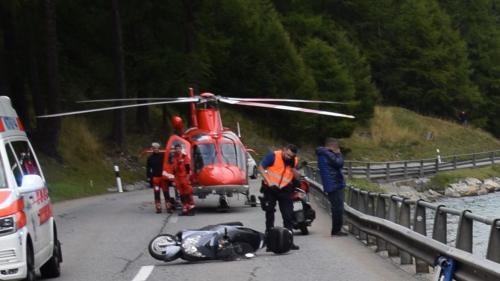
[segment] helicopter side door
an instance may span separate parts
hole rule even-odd
[[[172,135],[166,142],[164,159],[163,166],[163,171],[165,171],[170,174],[173,174],[173,164],[175,152],[175,147],[177,144],[181,145],[183,153],[187,155],[190,159],[192,159],[191,154],[191,145],[188,141],[181,137],[177,135]]]

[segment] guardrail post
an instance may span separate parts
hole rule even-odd
[[[456,171],[457,167],[457,156],[453,156],[453,167]]]
[[[439,171],[439,161],[437,158],[435,161],[435,173],[438,173]]]
[[[500,219],[495,219],[492,224],[490,234],[487,251],[486,258],[490,260],[495,262],[500,263],[500,253],[499,248],[500,250]]]
[[[359,210],[359,204],[360,206],[359,199],[360,201],[359,190],[357,189],[351,188],[351,207],[357,210]],[[349,231],[355,236],[357,236],[359,233],[358,229],[352,224],[351,224],[349,228]]]
[[[423,177],[424,175],[424,161],[422,160],[420,160],[420,177]]]
[[[435,240],[440,242],[444,244],[447,244],[447,213],[443,211],[441,211],[441,208],[445,207],[445,205],[439,205],[436,209],[434,221],[432,238]]]
[[[348,178],[351,179],[353,178],[352,171],[352,162],[348,162]]]
[[[472,249],[473,241],[473,220],[469,218],[467,218],[466,213],[471,212],[470,210],[464,210],[461,215],[457,231],[457,233],[456,248],[459,249],[472,253],[473,247]]]
[[[419,202],[424,200],[420,199],[416,201],[416,204],[414,218],[414,231],[421,234],[425,236],[427,236],[426,229],[426,209],[425,207],[420,205]],[[415,267],[416,273],[429,273],[429,265],[425,262],[422,260],[415,258]]]
[[[476,155],[474,152],[472,156],[473,156],[473,160],[472,158],[473,162],[473,167],[476,168]]]
[[[365,193],[362,193],[359,189],[358,192],[358,211],[363,212],[361,213],[366,213],[366,200]]]
[[[368,192],[367,195],[367,203],[368,203],[367,207],[367,211],[366,213],[371,216],[374,216],[375,214],[375,201],[374,196],[377,194],[370,194],[370,192]]]
[[[404,198],[400,208],[399,224],[405,227],[410,228],[410,203],[409,203],[407,198]],[[400,249],[400,261],[401,265],[412,264],[413,260],[410,254],[407,252]]]
[[[406,160],[404,162],[404,178],[407,178],[408,176],[408,164]]]
[[[386,180],[389,181],[390,177],[390,164],[388,161],[386,164]]]
[[[377,199],[376,211],[376,215],[377,217],[385,219],[386,217],[386,209],[385,198],[380,195],[382,194],[378,194]],[[376,242],[377,246],[376,251],[378,252],[387,250],[387,245],[385,241],[379,238],[376,238]]]
[[[361,212],[365,214],[367,214],[368,206],[367,207],[368,201],[367,203],[368,192],[359,192],[359,201],[360,205],[358,209]],[[359,240],[363,241],[365,240],[367,241],[368,240],[367,235],[366,233],[360,230],[358,230]]]
[[[387,219],[392,222],[397,223],[397,207],[398,209],[397,202],[392,198],[396,195],[392,195],[390,198],[390,202],[388,215]],[[389,243],[387,243],[388,256],[391,257],[398,256],[399,252],[398,248],[393,245]]]
[[[355,204],[354,199],[354,189],[351,187],[349,187],[349,194],[348,201],[347,201],[349,206],[353,207],[354,208],[355,208],[354,205]]]
[[[374,193],[372,195],[369,191],[367,194],[367,204],[366,213],[371,216],[374,216],[375,214],[375,198],[373,198],[377,195]],[[367,236],[367,244],[370,245],[374,245],[376,242],[375,237],[368,235]]]
[[[353,196],[354,200],[354,204],[353,207],[357,210],[361,209],[360,208],[360,193],[358,189],[354,189]]]
[[[370,173],[371,175],[370,170],[370,163],[369,161],[366,165],[366,176],[367,180],[370,180]]]
[[[496,164],[495,163],[495,152],[494,151],[490,153],[490,157],[492,165]]]

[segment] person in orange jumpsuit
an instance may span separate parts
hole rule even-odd
[[[175,150],[175,155],[173,161],[173,173],[175,177],[174,180],[177,189],[179,193],[182,205],[182,215],[194,214],[190,211],[195,207],[193,197],[193,190],[190,181],[189,177],[190,171],[190,166],[191,160],[188,155],[184,154],[182,151],[182,147],[179,143],[174,146]]]

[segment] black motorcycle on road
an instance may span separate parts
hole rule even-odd
[[[199,229],[189,230],[182,230],[175,235],[167,234],[161,234],[152,239],[148,247],[150,255],[155,259],[167,262],[175,260],[179,258],[189,261],[210,260],[234,260],[240,257],[251,257],[258,250],[266,246],[271,251],[279,254],[288,252],[293,242],[293,238],[292,234],[289,230],[279,227],[272,229],[268,235],[244,226],[239,222],[233,222],[206,226]]]

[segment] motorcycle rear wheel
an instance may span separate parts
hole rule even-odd
[[[158,260],[167,262],[172,261],[180,257],[182,253],[180,249],[174,254],[167,255],[168,247],[180,247],[179,242],[174,235],[166,234],[160,234],[151,240],[148,247],[149,252],[152,257]]]

